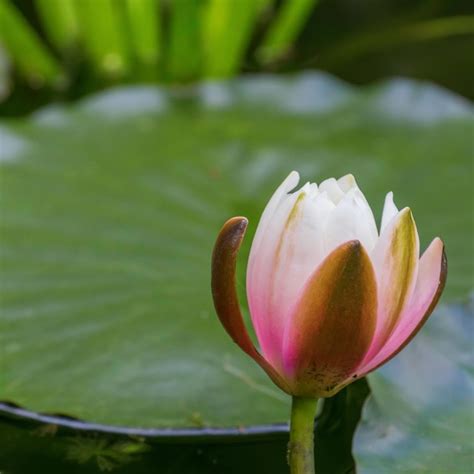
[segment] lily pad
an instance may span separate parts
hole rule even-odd
[[[446,241],[450,265],[446,301],[464,297],[472,287],[473,262],[470,258],[473,216],[465,204],[471,197],[472,108],[466,101],[434,86],[399,79],[364,89],[353,88],[323,74],[303,74],[292,78],[256,77],[233,82],[208,84],[192,89],[165,90],[153,87],[131,87],[106,91],[70,107],[53,106],[23,120],[1,122],[1,231],[0,399],[36,412],[66,415],[99,424],[145,428],[234,427],[239,429],[287,421],[290,402],[230,340],[214,316],[209,289],[210,254],[217,231],[228,216],[248,215],[251,225],[242,254],[240,280],[243,303],[245,259],[258,218],[270,194],[291,169],[298,169],[305,179],[319,180],[352,171],[379,216],[385,192],[394,191],[398,206],[412,205],[424,246],[437,234]]]
[[[364,408],[362,421],[356,432],[355,443],[355,454],[361,474],[405,473],[410,472],[440,474],[450,472],[462,474],[472,473],[474,466],[474,449],[472,443],[474,436],[474,355],[472,349],[472,336],[474,329],[472,302],[469,307],[443,307],[433,316],[419,336],[400,354],[383,368],[369,376],[371,394]]]

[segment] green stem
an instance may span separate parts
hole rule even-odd
[[[317,399],[307,398],[293,397],[292,402],[290,429],[290,439],[288,447],[288,458],[291,474],[315,474],[314,459],[314,420],[316,413],[317,403]]]

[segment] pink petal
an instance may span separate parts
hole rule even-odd
[[[275,367],[281,368],[282,362],[281,353],[283,333],[286,321],[301,289],[307,279],[323,258],[322,224],[330,211],[335,206],[322,194],[316,195],[316,185],[306,185],[294,194],[287,194],[294,182],[286,182],[284,187],[279,187],[278,205],[272,198],[259,224],[250,254],[247,275],[247,292],[251,316],[263,354]],[[314,200],[318,201],[319,205],[314,205]]]
[[[377,309],[377,290],[374,270],[370,259],[363,246],[357,241],[350,241],[341,245],[329,255],[312,275],[304,289],[285,330],[284,351],[284,367],[286,379],[290,381],[293,393],[299,396],[318,397],[326,397],[332,395],[361,362],[371,342],[375,330]]]
[[[379,351],[387,341],[393,332],[406,306],[410,300],[414,290],[418,271],[419,249],[419,240],[414,220],[410,210],[406,207],[392,219],[382,234],[371,256],[374,264],[377,277],[378,289],[378,305],[377,326],[373,342],[366,356],[366,360],[372,359]]]
[[[401,351],[414,337],[424,324],[432,312],[440,297],[445,285],[447,274],[447,262],[444,250],[444,243],[436,237],[420,259],[418,276],[414,293],[395,330],[387,342],[375,357],[358,370],[358,376],[362,376],[385,363]]]

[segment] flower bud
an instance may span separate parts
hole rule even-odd
[[[338,179],[330,178],[319,184],[309,183],[291,193],[299,181],[299,174],[293,171],[276,191],[263,212],[253,241],[247,268],[247,295],[250,312],[260,349],[256,349],[245,328],[235,289],[235,270],[237,254],[247,226],[247,219],[239,216],[229,220],[221,230],[215,246],[212,265],[212,289],[216,311],[227,332],[246,353],[255,359],[281,389],[294,396],[309,397],[327,397],[391,359],[413,338],[436,306],[446,281],[447,265],[442,240],[435,238],[420,259],[418,233],[410,208],[399,210],[395,206],[392,193],[387,194],[379,233],[370,207],[351,174]]]

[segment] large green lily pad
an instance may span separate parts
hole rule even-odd
[[[107,91],[71,107],[50,107],[25,120],[5,121],[1,124],[1,239],[0,400],[13,402],[34,411],[65,414],[98,423],[146,427],[239,426],[284,422],[288,418],[289,399],[270,383],[260,369],[232,343],[214,316],[209,289],[209,263],[214,238],[224,220],[239,213],[249,217],[251,225],[242,254],[240,288],[243,296],[245,259],[258,218],[270,194],[291,169],[298,169],[305,179],[320,180],[329,176],[352,172],[379,214],[386,191],[393,190],[400,206],[410,205],[414,211],[424,247],[436,234],[445,239],[451,268],[444,301],[463,298],[472,287],[473,266],[470,236],[473,217],[465,203],[471,198],[471,155],[472,107],[462,99],[430,85],[398,79],[366,89],[355,89],[321,74],[306,74],[291,78],[260,77],[222,84],[207,84],[195,90],[183,89],[166,91],[150,87],[125,88]]]
[[[401,354],[380,370],[368,376],[372,394],[365,405],[362,421],[357,430],[355,440],[355,452],[361,474],[390,474],[414,472],[436,474],[448,473],[465,474],[472,473],[474,466],[474,412],[473,408],[474,388],[474,364],[472,346],[472,337],[474,330],[472,304],[466,307],[442,307],[432,318],[421,333]]]

